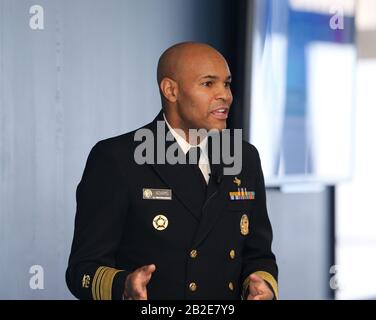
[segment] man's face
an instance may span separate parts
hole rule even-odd
[[[218,53],[211,52],[186,59],[190,62],[185,63],[179,73],[178,88],[178,94],[176,106],[179,119],[179,127],[184,130],[192,129],[199,129],[203,128],[207,130],[214,129],[222,130],[226,128],[226,122],[231,104],[233,99],[230,87],[231,75],[226,61]]]

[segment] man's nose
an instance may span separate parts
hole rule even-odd
[[[219,89],[218,90],[216,94],[216,100],[221,100],[225,102],[227,102],[231,101],[232,97],[231,89],[224,87]]]

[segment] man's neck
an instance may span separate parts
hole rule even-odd
[[[191,128],[191,136],[189,133],[190,128],[185,128],[178,122],[180,121],[175,120],[169,113],[163,112],[163,115],[165,120],[169,127],[170,127],[175,130],[176,133],[180,136],[187,142],[192,145],[197,145],[201,143],[206,137],[206,135],[203,135],[197,134],[198,130],[192,130]]]

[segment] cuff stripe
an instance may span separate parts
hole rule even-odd
[[[94,300],[112,300],[112,286],[115,275],[122,270],[118,270],[113,268],[101,266],[97,270],[94,277],[92,285],[92,295]]]

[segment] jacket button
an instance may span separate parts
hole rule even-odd
[[[229,254],[231,259],[234,259],[235,257],[235,250],[231,250]]]
[[[197,256],[197,252],[198,254],[197,250],[193,249],[192,251],[191,249],[190,256],[192,258],[196,258]]]
[[[193,292],[197,290],[197,284],[194,282],[193,282],[189,284],[189,290]]]
[[[234,289],[234,286],[232,282],[229,282],[228,286],[231,291],[235,290]]]

